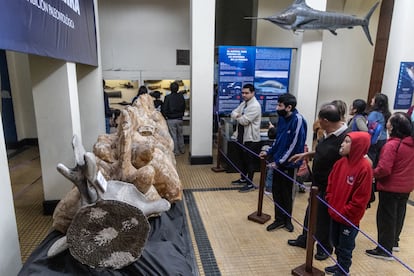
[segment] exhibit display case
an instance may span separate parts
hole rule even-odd
[[[126,106],[132,104],[132,99],[137,95],[139,86],[144,85],[148,89],[148,93],[159,91],[161,95],[161,100],[163,101],[166,95],[170,94],[170,84],[175,81],[179,84],[179,93],[183,93],[186,104],[186,110],[183,119],[183,128],[184,136],[189,136],[190,134],[190,80],[144,80],[140,82],[139,80],[105,80],[106,84],[104,90],[108,94],[110,107],[113,109],[122,109]]]

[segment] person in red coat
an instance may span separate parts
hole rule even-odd
[[[390,137],[382,149],[377,167],[373,170],[377,185],[377,189],[379,193],[379,200],[377,212],[377,222],[378,240],[379,246],[371,250],[366,250],[366,254],[372,257],[388,260],[392,260],[391,251],[399,251],[399,237],[403,227],[405,217],[407,201],[410,193],[414,188],[414,145],[413,128],[410,119],[406,113],[400,112],[396,112],[391,116],[386,125]]]
[[[331,239],[334,246],[338,264],[324,268],[327,274],[342,275],[348,275],[352,261],[352,252],[355,247],[355,240],[358,233],[358,226],[364,214],[371,195],[373,173],[371,161],[364,156],[367,154],[370,144],[370,135],[366,132],[359,131],[348,133],[341,145],[339,152],[343,157],[336,162],[329,176],[325,199],[331,207],[328,211],[332,219],[331,232]]]

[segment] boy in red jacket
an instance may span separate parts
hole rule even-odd
[[[366,157],[370,144],[370,135],[366,132],[351,132],[345,138],[341,145],[339,152],[343,157],[336,162],[328,178],[328,184],[326,192],[326,200],[333,209],[329,208],[329,213],[332,219],[331,236],[332,242],[334,246],[338,264],[325,268],[326,274],[343,275],[347,275],[352,262],[352,252],[355,247],[355,241],[358,231],[353,225],[359,227],[360,221],[364,214],[371,195],[372,180],[373,176],[372,165]]]

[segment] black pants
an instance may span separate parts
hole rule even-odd
[[[273,197],[275,204],[275,220],[279,221],[283,221],[285,224],[291,221],[291,217],[293,205],[293,199],[292,195],[293,181],[295,172],[295,168],[279,168],[273,171],[272,191]],[[280,173],[281,170],[284,174]]]
[[[328,207],[324,204],[318,200],[317,213],[317,218],[315,236],[321,245],[317,244],[317,252],[320,253],[326,252],[321,248],[324,247],[328,252],[332,254],[333,248],[330,238],[331,224],[331,218],[328,212]],[[304,226],[308,227],[309,215],[309,204],[308,204],[304,220]],[[306,242],[307,236],[307,232],[304,228],[302,234],[297,239]],[[320,197],[325,200],[325,191],[319,193]]]
[[[238,157],[240,161],[240,168],[241,172],[245,175],[252,181],[253,181],[254,173],[255,169],[258,165],[256,164],[260,163],[260,162],[259,158],[250,152],[251,151],[257,154],[260,152],[261,144],[261,142],[246,142],[245,141],[244,146],[250,150],[250,151],[244,149],[240,147],[239,146],[238,153]],[[241,179],[245,179],[245,178],[242,174]]]
[[[380,153],[383,146],[385,145],[386,141],[387,140],[378,140],[376,144],[370,146],[367,154],[373,163],[373,167],[374,169],[377,165],[379,158]]]
[[[377,218],[378,243],[390,252],[392,251],[392,247],[398,244],[400,234],[402,230],[405,218],[407,201],[410,193],[396,193],[381,191],[379,191],[379,201],[376,218]]]

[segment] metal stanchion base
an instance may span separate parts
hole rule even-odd
[[[214,167],[210,169],[214,172],[222,172],[226,171],[226,169],[219,167]]]
[[[325,272],[322,271],[316,268],[312,267],[312,271],[311,272],[307,272],[306,269],[306,264],[304,264],[300,266],[293,269],[292,271],[292,275],[301,276],[314,276],[325,275]]]
[[[258,216],[257,211],[248,216],[248,220],[250,220],[259,223],[263,224],[270,220],[271,216],[267,214],[262,213],[260,217],[259,214]]]

